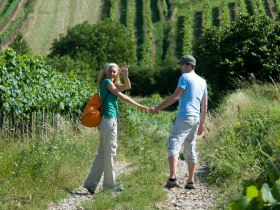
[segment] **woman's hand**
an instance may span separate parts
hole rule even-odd
[[[145,106],[139,106],[139,108],[142,112],[143,111],[149,112],[150,108]]]
[[[126,77],[128,77],[128,67],[126,63],[122,63],[121,66],[121,73]]]

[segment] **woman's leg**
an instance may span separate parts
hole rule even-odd
[[[108,133],[106,140],[105,138],[103,143],[104,149],[104,177],[103,188],[106,189],[113,189],[115,186],[115,172],[114,170],[115,162],[117,147],[117,119],[111,117],[108,121],[108,127],[109,129],[107,135]]]
[[[104,130],[106,131],[106,121],[102,119],[99,129],[100,135],[100,139],[98,151],[94,160],[89,174],[86,179],[84,183],[84,187],[92,191],[95,191],[101,178],[104,171],[104,138],[106,138],[106,136]]]
[[[100,144],[99,149],[91,168],[90,172],[86,179],[84,183],[84,187],[92,191],[95,191],[97,187],[103,173],[103,162],[104,162],[103,158],[102,149],[103,147],[100,142]]]

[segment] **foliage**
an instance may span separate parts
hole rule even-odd
[[[219,116],[210,120],[208,127],[212,130],[206,141],[201,142],[199,145],[204,152],[202,159],[209,162],[210,168],[210,173],[207,179],[212,186],[217,185],[217,189],[222,195],[222,202],[227,205],[232,202],[232,209],[273,209],[276,203],[279,202],[279,191],[275,184],[280,177],[280,167],[279,163],[280,147],[279,140],[280,118],[279,95],[274,92],[279,88],[279,84],[273,85],[255,85],[242,90],[239,90],[232,94],[233,98],[226,97],[224,102],[218,111]],[[256,192],[259,191],[255,197],[246,196],[246,189],[250,189],[254,188]],[[269,195],[269,191],[276,202],[271,203],[272,200],[267,200],[263,196]],[[239,195],[244,187],[243,197],[239,199]],[[273,96],[268,96],[272,92]]]
[[[151,66],[146,65],[143,65],[139,66],[132,66],[130,69],[130,77],[132,88],[130,91],[132,95],[145,96],[153,94],[157,89],[155,78],[155,69]]]
[[[268,209],[275,210],[279,209],[280,205],[280,179],[273,181],[270,185],[268,183],[264,183],[260,189],[259,189],[254,185],[249,186],[246,190],[244,195],[239,199],[231,204],[230,209],[231,210],[257,210]]]
[[[8,49],[0,53],[0,102],[0,110],[3,114],[7,114],[14,112],[18,118],[22,118],[27,117],[30,112],[44,109],[50,111],[61,113],[70,113],[74,115],[79,114],[83,105],[89,97],[92,91],[86,84],[72,77],[72,78],[54,71],[47,65],[42,57],[29,55],[30,54],[19,55],[11,49]]]
[[[100,75],[101,71],[95,71],[97,70],[91,68],[91,66],[87,63],[83,61],[76,59],[74,59],[67,55],[60,57],[55,56],[51,58],[46,58],[47,63],[54,69],[60,72],[72,75],[76,75],[79,79],[83,80],[87,80],[91,83],[93,82],[97,83],[98,80]]]
[[[18,54],[24,55],[22,54],[27,54],[31,53],[31,49],[28,45],[28,44],[24,38],[23,39],[23,34],[21,33],[20,32],[17,36],[9,46],[11,48]]]
[[[237,88],[233,81],[237,79],[250,77],[250,75],[254,75],[257,80],[266,81],[270,81],[270,77],[275,78],[279,75],[280,67],[280,47],[280,37],[279,33],[280,26],[279,22],[275,22],[264,15],[255,15],[251,16],[247,15],[241,15],[228,27],[215,28],[206,32],[198,43],[196,50],[196,54],[200,60],[198,64],[206,78],[212,87],[214,92],[223,94],[226,90]]]
[[[131,94],[141,96],[147,96],[151,95],[155,93],[159,93],[162,95],[168,95],[174,92],[176,88],[179,78],[181,74],[177,64],[173,58],[167,59],[160,65],[154,67],[146,65],[134,66],[130,67],[130,78],[132,85]]]
[[[15,11],[20,1],[18,0],[12,0],[11,2],[10,0],[7,4],[3,5],[6,7],[1,12],[0,24],[0,28],[4,28],[2,27],[6,24],[5,23],[9,21],[9,19]]]
[[[49,204],[65,197],[80,184],[85,177],[91,164],[94,155],[93,151],[97,145],[97,131],[86,132],[80,133],[74,132],[68,127],[63,130],[57,130],[55,135],[48,139],[42,139],[37,136],[33,139],[29,139],[23,142],[13,139],[1,138],[0,143],[0,205],[2,210],[17,209],[47,209]]]
[[[67,55],[74,59],[77,59],[89,64],[92,69],[98,70],[104,67],[105,64],[109,62],[122,63],[120,62],[132,63],[135,61],[132,55],[134,54],[131,49],[133,49],[132,35],[130,33],[124,26],[109,19],[107,19],[94,25],[87,23],[78,24],[72,28],[69,28],[66,35],[54,40],[49,57],[59,56],[58,57]]]

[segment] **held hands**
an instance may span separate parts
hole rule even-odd
[[[138,108],[142,111],[149,112],[150,108],[145,106],[141,106]]]
[[[158,112],[157,107],[152,107],[149,109],[149,113],[152,114],[156,114]]]
[[[149,112],[149,113],[154,115],[154,114],[158,113],[159,109],[158,111],[157,107],[150,107],[152,108],[145,106],[139,106],[138,108],[142,111]]]

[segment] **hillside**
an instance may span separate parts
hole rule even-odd
[[[67,0],[62,0],[58,1],[54,0],[50,0],[46,1],[42,0],[37,0],[35,5],[34,12],[30,14],[23,29],[24,37],[32,49],[34,53],[43,55],[47,54],[52,42],[54,38],[59,37],[60,34],[66,33],[68,27],[70,27],[82,22],[87,21],[90,23],[95,23],[99,18],[102,4],[100,0],[82,0],[84,1],[74,0],[69,1]]]
[[[128,29],[134,31],[135,46],[137,46],[136,56],[139,63],[150,64],[156,64],[168,57],[173,56],[177,57],[183,54],[192,53],[192,47],[198,37],[202,34],[205,29],[215,26],[228,25],[233,21],[240,12],[252,14],[257,13],[264,13],[273,19],[278,20],[280,9],[280,0],[217,0],[213,1],[205,0],[136,0],[86,0],[82,1],[74,0],[69,1],[65,0],[56,1],[52,0],[45,1],[38,0],[34,2],[33,12],[29,13],[26,20],[19,27],[23,33],[26,40],[35,54],[47,55],[53,39],[66,32],[67,28],[86,21],[90,23],[96,23],[99,19],[109,18],[126,25]],[[0,13],[3,14],[7,5],[16,5],[14,10],[4,22],[6,27],[15,22],[16,18],[22,13],[14,11],[22,11],[26,2],[30,2],[32,0],[2,0],[0,3]],[[0,31],[0,36],[4,35],[4,31]],[[19,30],[17,29],[14,34]]]

